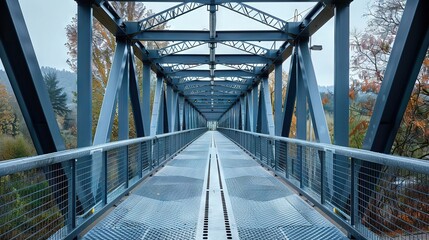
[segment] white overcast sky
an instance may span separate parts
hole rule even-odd
[[[76,13],[77,6],[75,0],[19,0],[21,6],[40,66],[48,66],[60,69],[70,70],[66,62],[67,58],[65,27]],[[313,51],[312,55],[319,85],[333,85],[333,32],[334,30],[333,19],[329,22],[312,37],[312,44],[323,45],[323,51]],[[217,29],[222,30],[245,29],[270,29],[252,20],[222,8],[219,9],[217,23]],[[296,8],[300,13],[316,3],[254,3],[249,4],[282,19],[292,21],[293,16]],[[208,27],[208,14],[204,7],[169,22],[170,29],[191,29],[200,30]],[[363,30],[366,24],[366,19],[361,16],[366,12],[368,4],[371,0],[356,0],[351,3],[351,29]],[[146,3],[147,7],[157,12],[179,3]],[[218,52],[227,53],[227,49],[219,48]],[[288,61],[283,64],[283,69],[288,69]],[[3,69],[3,67],[0,62],[0,68]]]

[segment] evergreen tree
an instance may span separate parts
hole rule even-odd
[[[63,117],[67,115],[70,111],[70,110],[67,106],[67,96],[63,88],[59,87],[56,73],[52,72],[51,72],[44,74],[44,79],[49,95],[55,114],[56,114]]]

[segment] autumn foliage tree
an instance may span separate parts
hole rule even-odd
[[[108,80],[109,74],[112,64],[116,43],[116,37],[108,31],[96,18],[93,22],[92,56],[93,82],[92,86],[93,124],[93,132],[94,134],[98,120],[104,95]],[[121,17],[126,21],[137,21],[155,14],[150,10],[142,3],[136,2],[109,2],[112,6]],[[77,17],[73,17],[71,23],[66,26],[67,43],[65,44],[68,49],[69,60],[67,61],[72,70],[77,71]],[[130,112],[130,135],[135,137],[134,125],[132,115]],[[140,61],[136,61],[137,65],[137,70],[139,79],[142,79],[142,64]],[[144,43],[148,48],[161,47],[165,45],[166,43],[157,44],[153,42],[148,43]],[[116,136],[118,131],[117,124],[114,124],[112,131],[113,139]],[[163,23],[152,30],[165,29],[167,25]],[[117,117],[114,122],[117,123]]]
[[[351,45],[353,53],[352,58],[351,67],[354,77],[349,95],[352,101],[351,108],[351,129],[350,134],[351,146],[360,147],[369,124],[370,117],[372,113],[375,101],[384,77],[386,68],[405,6],[405,0],[377,0],[370,7],[366,15],[369,20],[368,25],[363,33],[355,32],[352,36]],[[398,155],[419,158],[424,158],[429,156],[429,52],[427,52],[402,121],[392,148],[392,153]]]

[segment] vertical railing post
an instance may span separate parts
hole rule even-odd
[[[353,227],[358,221],[358,207],[359,209],[358,203],[359,205],[358,199],[358,195],[356,192],[358,189],[357,185],[358,183],[358,177],[357,170],[360,168],[355,165],[359,162],[358,160],[354,158],[350,158],[351,170],[351,179],[350,184],[351,182],[350,190],[351,188],[350,203],[350,215],[351,221],[350,223]]]
[[[325,160],[325,152],[321,150],[318,151],[321,166],[320,181],[321,186],[320,187],[320,201],[322,205],[325,203],[325,183],[326,185],[325,176],[326,167]]]
[[[285,159],[286,157],[285,162],[285,175],[286,179],[289,179],[289,160],[288,153],[289,155],[288,150],[288,144],[289,143],[285,142]]]
[[[107,205],[108,201],[108,176],[107,178],[108,172],[107,155],[107,151],[104,151],[102,155],[102,168],[103,186],[102,197],[104,206],[105,205]]]
[[[302,188],[304,187],[303,182],[303,177],[304,169],[303,158],[302,147],[303,146],[299,145],[297,147],[297,157],[299,164],[299,173],[300,171],[299,180],[300,188]]]
[[[128,146],[125,146],[124,153],[125,157],[124,161],[124,165],[125,169],[124,167],[125,174],[124,172],[125,178],[125,189],[128,189],[129,187],[129,163],[130,165],[129,160],[129,151]]]
[[[138,177],[140,180],[143,176],[143,162],[142,164],[143,159],[142,152],[143,154],[142,144],[144,143],[140,142],[139,144],[137,156],[137,169],[139,172]]]
[[[70,232],[74,229],[76,228],[76,163],[77,159],[71,159],[69,162],[69,168],[70,172],[68,182],[68,191],[69,189],[68,196],[68,232]]]

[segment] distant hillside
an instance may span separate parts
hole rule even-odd
[[[75,73],[69,71],[63,70],[59,70],[54,68],[48,67],[43,67],[41,68],[42,74],[45,74],[49,72],[54,72],[57,74],[57,78],[59,82],[59,86],[63,88],[65,93],[67,94],[68,99],[68,105],[74,104],[72,103],[73,97],[73,92],[76,92],[77,87],[76,84],[76,80],[77,78]],[[12,93],[12,90],[10,85],[8,79],[7,75],[4,70],[0,70],[0,83],[6,85],[7,90]]]

